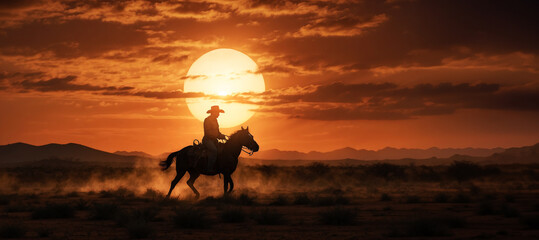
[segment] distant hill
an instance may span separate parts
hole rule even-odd
[[[539,143],[532,146],[528,146],[515,148],[509,148],[502,152],[494,154],[484,159],[484,162],[489,163],[507,163],[505,164],[520,163],[527,164],[532,163],[539,164]]]
[[[115,154],[125,156],[132,156],[144,158],[157,158],[157,157],[141,151],[117,151],[113,153]]]
[[[63,144],[49,144],[41,146],[36,146],[24,143],[14,143],[0,146],[0,164],[4,165],[9,164],[30,162],[48,159],[62,159],[72,161],[76,161],[100,163],[132,163],[138,158],[135,156],[125,156],[111,153],[95,149],[78,144],[73,143]]]
[[[402,148],[400,149],[388,147],[380,150],[374,150],[356,149],[348,147],[328,152],[324,152],[312,151],[307,153],[295,151],[283,151],[275,149],[259,152],[253,155],[252,158],[261,159],[295,160],[329,160],[350,159],[373,160],[404,159],[402,158],[423,159],[435,157],[436,158],[448,158],[454,155],[464,155],[476,157],[485,157],[497,153],[503,152],[504,148],[494,148],[490,149],[486,148],[440,148],[418,149],[410,149]]]
[[[256,158],[244,158],[239,163],[243,165],[270,164],[279,165],[304,165],[311,164],[313,160],[320,161],[332,165],[352,165],[378,163],[382,162],[403,165],[407,164],[428,165],[444,165],[452,162],[465,160],[483,164],[512,164],[516,163],[529,164],[539,164],[539,143],[532,146],[504,149],[499,148],[489,149],[466,148],[462,149],[441,149],[437,148],[423,149],[405,149],[385,148],[377,151],[365,150],[358,150],[351,148],[345,148],[329,152],[315,152],[303,153],[295,151],[288,151],[270,150],[257,153],[252,156]],[[49,144],[41,146],[36,146],[24,143],[17,143],[0,146],[0,166],[22,166],[26,165],[37,166],[48,166],[73,165],[77,167],[77,163],[97,164],[111,166],[132,166],[137,163],[141,166],[157,166],[156,161],[165,157],[169,154],[165,154],[155,157],[143,152],[130,152],[120,151],[111,153],[72,143],[66,144]]]

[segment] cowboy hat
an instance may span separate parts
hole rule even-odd
[[[224,113],[224,110],[218,108],[220,107],[217,105],[213,105],[215,106],[212,106],[210,110],[207,111],[207,113],[216,112]]]

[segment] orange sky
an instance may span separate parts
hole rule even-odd
[[[75,142],[107,151],[134,150],[157,154],[178,149],[203,136],[202,123],[193,117],[184,100],[198,95],[182,92],[186,73],[192,63],[203,54],[216,48],[232,48],[247,54],[258,64],[266,82],[266,92],[262,94],[243,94],[226,98],[231,101],[255,103],[260,106],[253,118],[246,122],[263,150],[272,149],[310,151],[326,151],[344,147],[379,149],[387,146],[412,148],[443,147],[503,147],[529,145],[539,142],[539,38],[535,23],[539,22],[535,1],[306,1],[217,1],[14,1],[0,4],[0,144],[19,142],[38,144]],[[229,134],[240,127],[221,130]]]

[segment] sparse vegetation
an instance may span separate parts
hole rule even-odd
[[[288,200],[285,195],[280,194],[282,195],[278,195],[270,204],[270,205],[275,206],[283,206],[288,204]]]
[[[0,237],[3,238],[23,238],[27,231],[25,226],[23,224],[19,223],[8,223],[0,226]]]
[[[285,220],[283,215],[277,211],[269,209],[270,208],[265,208],[254,212],[253,217],[253,218],[258,224],[263,225],[280,225],[285,223]]]
[[[421,201],[420,197],[416,195],[410,195],[406,197],[406,203],[420,203]]]
[[[95,203],[91,206],[90,211],[90,219],[95,220],[111,220],[115,218],[117,213],[120,209],[117,203]]]
[[[295,196],[293,203],[295,205],[306,205],[311,203],[311,199],[309,198],[307,194],[303,193],[304,194],[299,194]]]
[[[330,225],[353,225],[356,223],[356,219],[357,213],[356,209],[348,209],[341,206],[337,206],[324,211],[322,211],[319,213],[321,220],[322,223]]]
[[[174,222],[178,227],[183,228],[201,229],[210,227],[212,223],[207,217],[207,213],[203,210],[199,208],[187,207],[189,208],[179,208],[175,210],[175,214],[173,217]]]
[[[395,227],[392,228],[388,236],[395,237],[436,237],[449,236],[453,234],[451,229],[456,228],[461,228],[466,226],[466,220],[462,218],[453,216],[447,216],[443,217],[433,217],[417,218],[411,221],[405,223],[401,228]]]
[[[148,222],[141,219],[135,219],[130,221],[126,224],[126,225],[130,238],[138,239],[147,238],[153,233],[153,229],[149,224]]]
[[[392,198],[389,194],[385,193],[383,193],[380,198],[380,201],[391,201],[392,199]]]
[[[441,203],[447,203],[449,200],[449,196],[447,194],[443,193],[438,193],[434,198],[434,202]]]
[[[238,207],[230,207],[232,208],[227,208],[222,211],[221,214],[221,219],[223,222],[230,223],[236,223],[245,221],[246,215],[245,211],[242,208]]]
[[[74,217],[75,212],[72,206],[68,204],[46,204],[45,206],[35,209],[33,213],[32,214],[32,218],[35,219],[43,219],[64,218],[70,218]]]

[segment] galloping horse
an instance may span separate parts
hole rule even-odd
[[[217,172],[208,172],[206,158],[200,159],[203,161],[197,161],[197,151],[195,147],[191,145],[183,148],[179,151],[171,153],[165,161],[161,161],[159,165],[161,166],[163,171],[169,168],[175,157],[176,159],[176,169],[177,175],[171,183],[171,186],[166,198],[169,198],[173,189],[187,171],[191,177],[187,180],[187,184],[193,191],[196,195],[196,199],[198,199],[200,195],[194,186],[194,183],[200,174],[209,175],[223,174],[224,178],[224,193],[225,195],[229,193],[233,190],[234,186],[231,175],[236,169],[238,162],[238,157],[245,146],[251,153],[259,151],[259,146],[250,133],[248,126],[245,130],[242,126],[240,130],[232,134],[227,142],[223,144],[222,151],[219,151],[218,158],[216,162],[216,166]]]

